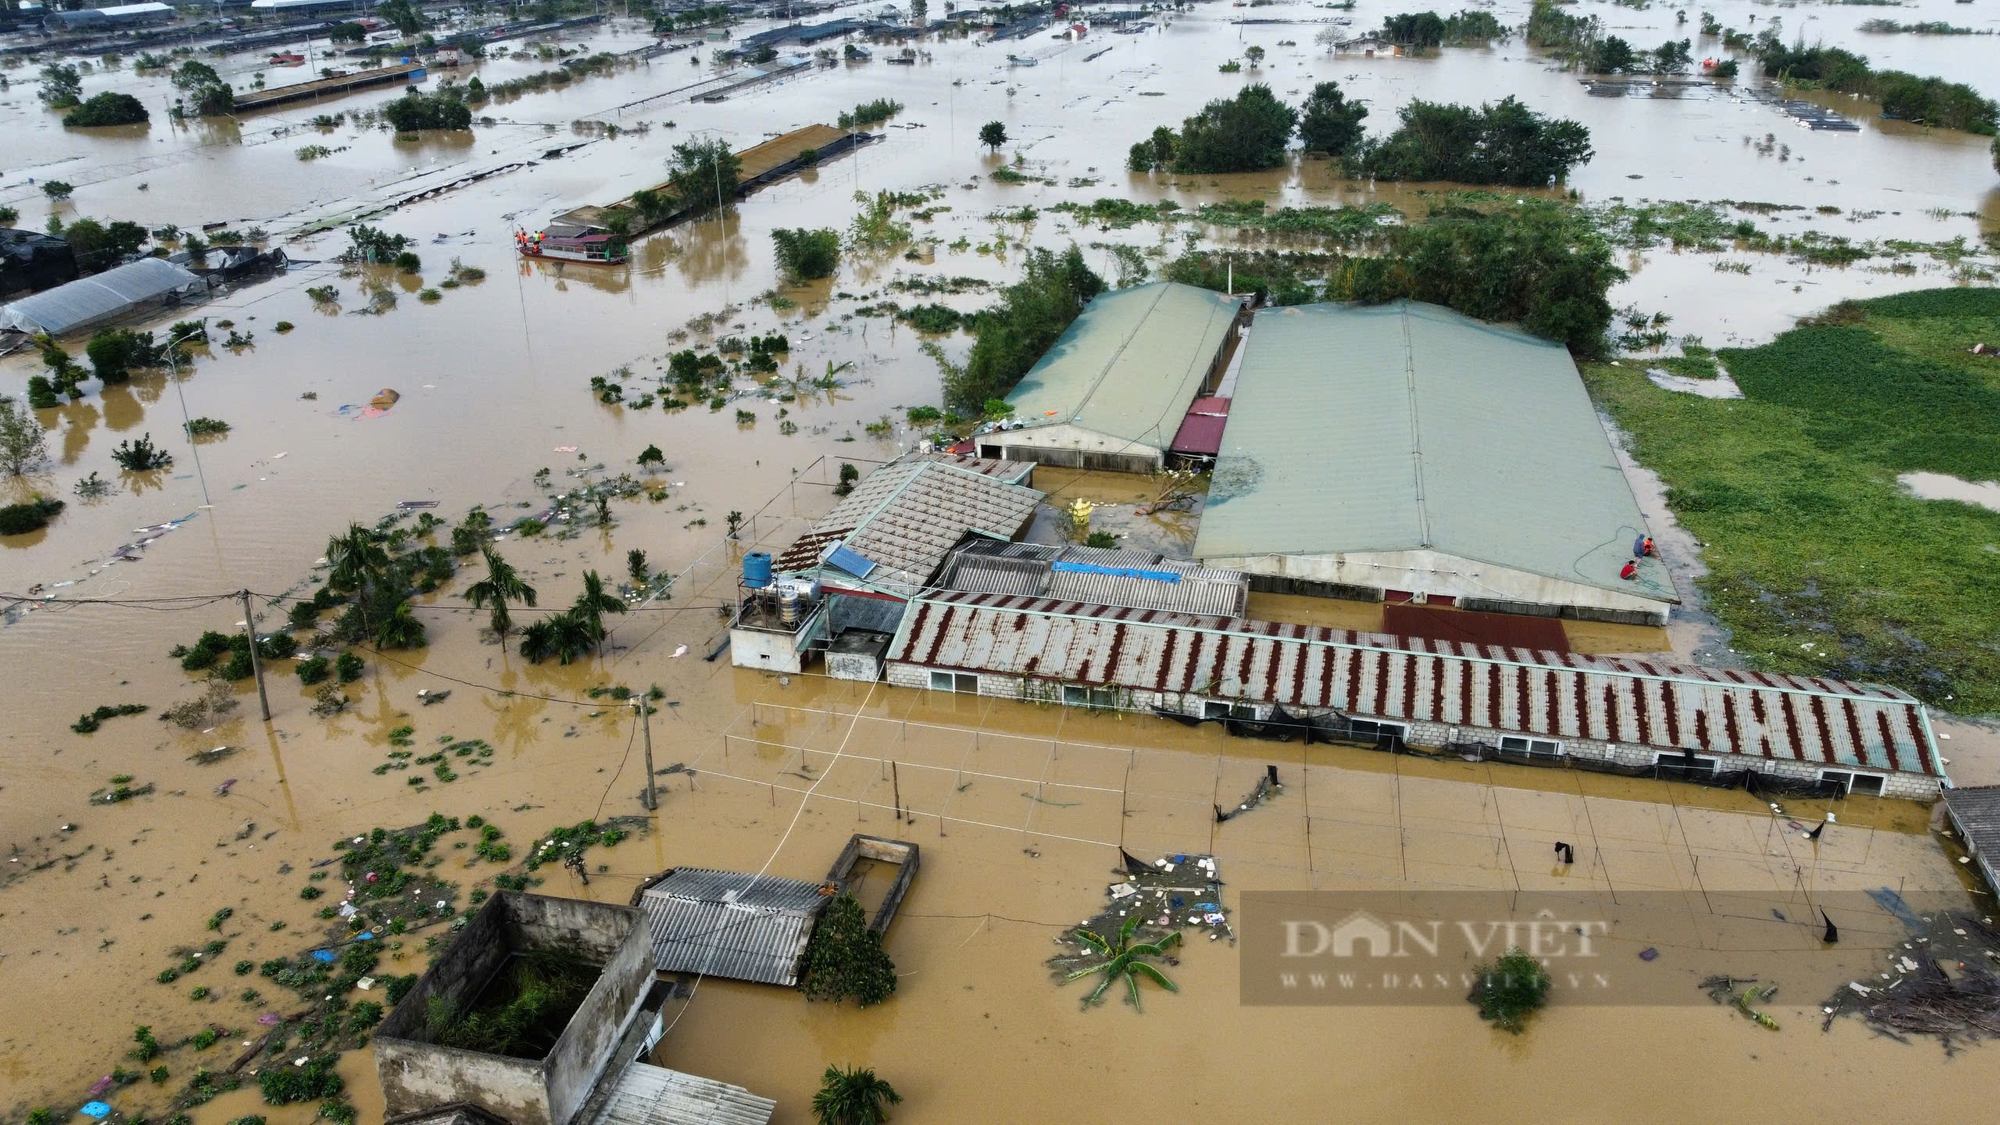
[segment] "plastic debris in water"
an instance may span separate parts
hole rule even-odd
[[[1659,956],[1659,951],[1655,948],[1649,947],[1639,952],[1638,956],[1643,961],[1650,962],[1654,960]]]

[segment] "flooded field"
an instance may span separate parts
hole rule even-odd
[[[202,314],[253,339],[196,350],[190,363],[39,413],[56,467],[0,486],[7,503],[39,490],[70,501],[48,530],[0,539],[0,592],[60,599],[0,611],[8,719],[0,746],[0,990],[14,1016],[0,1032],[0,1116],[79,1103],[149,1024],[164,1045],[216,1024],[220,1043],[168,1051],[169,1079],[107,1094],[123,1115],[155,1114],[200,1066],[221,1071],[262,1034],[258,1015],[292,1010],[218,964],[157,984],[180,950],[227,939],[223,962],[301,954],[329,932],[302,888],[337,840],[439,814],[489,819],[520,856],[557,826],[644,814],[632,709],[588,690],[661,688],[652,747],[664,802],[646,830],[591,854],[591,885],[551,864],[541,890],[623,903],[639,879],[677,863],[817,879],[852,831],[918,840],[925,862],[888,941],[903,977],[894,1001],[859,1014],[732,982],[703,981],[659,1049],[662,1062],[780,1099],[779,1121],[798,1122],[827,1063],[872,1065],[907,1096],[897,1121],[1035,1119],[1082,1094],[1107,1115],[1317,1121],[1328,1115],[1588,1119],[1982,1108],[1981,1059],[1874,1037],[1851,1019],[1819,1031],[1818,1001],[1879,959],[1893,934],[1858,932],[1781,980],[1775,1035],[1707,1002],[1694,983],[1713,969],[1699,944],[1660,950],[1689,980],[1686,1006],[1553,1008],[1519,1041],[1487,1030],[1465,1007],[1271,1009],[1239,1006],[1235,951],[1200,940],[1171,971],[1182,992],[1086,1012],[1046,978],[1053,934],[1098,910],[1119,854],[1214,853],[1232,896],[1247,890],[1648,889],[1684,895],[1689,918],[1715,915],[1714,892],[1797,915],[1810,895],[1890,887],[1922,910],[1967,902],[1961,871],[1916,805],[1849,800],[1816,845],[1784,826],[1826,814],[1678,785],[1235,741],[1163,723],[792,677],[789,683],[712,662],[743,550],[785,544],[826,507],[842,461],[866,468],[915,444],[901,408],[941,401],[927,339],[960,357],[970,342],[857,311],[882,300],[981,308],[1030,246],[1079,245],[1108,280],[1132,268],[1112,247],[1137,246],[1154,269],[1184,245],[1279,245],[1196,223],[1101,229],[1047,209],[1063,201],[1389,203],[1420,217],[1449,186],[1350,182],[1322,161],[1236,177],[1135,176],[1122,168],[1130,142],[1255,79],[1292,101],[1328,78],[1369,103],[1377,132],[1407,100],[1475,101],[1508,95],[1590,126],[1596,157],[1570,179],[1584,203],[1748,200],[1796,208],[1755,216],[1770,231],[1968,245],[1961,261],[1919,252],[1828,268],[1769,254],[1633,251],[1613,296],[1713,345],[1760,342],[1834,300],[1951,283],[2000,221],[2000,187],[1985,138],[1882,121],[1863,102],[1826,97],[1859,131],[1808,131],[1738,86],[1599,97],[1515,41],[1419,59],[1332,56],[1312,38],[1335,15],[1363,29],[1406,7],[1366,0],[1354,9],[1203,4],[1144,34],[923,43],[917,65],[841,64],[706,105],[663,94],[711,74],[710,44],[486,106],[495,124],[410,142],[351,120],[393,90],[185,125],[168,121],[166,75],[91,71],[84,91],[127,90],[154,110],[149,126],[67,131],[36,101],[31,67],[4,71],[0,197],[31,230],[58,216],[261,229],[299,265],[143,327]],[[300,594],[335,534],[417,500],[454,525],[477,503],[501,523],[544,509],[551,494],[623,472],[647,486],[565,532],[497,544],[550,607],[567,605],[588,569],[618,577],[637,548],[674,588],[617,619],[603,655],[563,667],[500,648],[461,597],[479,562],[415,603],[429,647],[365,656],[345,712],[320,718],[287,660],[272,662],[268,726],[246,680],[214,724],[185,730],[155,716],[202,691],[167,650],[243,621],[234,593]],[[512,231],[658,182],[675,143],[721,137],[738,149],[882,97],[903,103],[883,141],[761,190],[723,213],[639,239],[626,268],[519,262]],[[1855,28],[1875,15],[1996,27],[1988,9],[1927,0],[1902,7],[1712,4],[1722,24],[1802,34],[2000,96],[1989,36],[1870,35]],[[839,373],[830,392],[740,380],[733,402],[671,411],[600,403],[591,377],[648,387],[673,351],[777,330],[791,341],[780,375]],[[845,227],[875,191],[938,192],[914,252],[849,253],[830,282],[783,287],[770,248],[774,228]],[[341,270],[345,218],[415,238],[421,274]],[[1669,7],[1581,6],[1642,48],[1685,35]],[[200,1125],[254,1113],[304,1123],[313,1105],[268,1109],[248,1087],[194,1111]],[[1211,807],[1244,794],[1270,762],[1286,773],[1284,796],[1222,826]],[[617,18],[560,48],[626,52],[653,41],[639,21]],[[465,71],[490,85],[557,66],[518,45]],[[121,473],[111,450],[147,433],[176,455],[170,470]],[[340,1064],[363,1122],[382,1117],[368,1052]],[[502,869],[450,849],[435,872],[468,895]],[[383,972],[419,972],[431,926],[406,933]],[[32,351],[0,358],[0,391],[15,396],[41,365]],[[194,446],[180,435],[184,406],[231,429]],[[76,715],[123,702],[151,709],[73,734]],[[970,278],[944,296],[911,296],[894,282]],[[486,273],[426,302],[455,262]],[[397,293],[395,308],[361,316],[371,281]],[[408,764],[473,739],[492,755]],[[30,178],[74,183],[71,201],[50,205]],[[1217,72],[1251,44],[1269,51],[1260,68]],[[975,133],[995,119],[1013,139],[990,154]],[[1576,844],[1574,868],[1549,863],[1552,834]],[[263,68],[234,55],[216,65],[238,83]],[[114,483],[101,499],[71,495],[92,472]],[[108,804],[90,796],[121,784],[151,791]],[[255,599],[264,629],[286,614]],[[307,75],[265,68],[272,87]]]

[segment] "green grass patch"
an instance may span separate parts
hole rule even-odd
[[[2000,339],[2000,291],[1950,288],[1843,305],[1757,349],[1724,349],[1718,356],[1745,392],[1744,400],[1711,400],[1658,389],[1636,367],[1586,366],[1591,391],[1632,437],[1635,455],[1661,475],[1678,520],[1705,545],[1704,594],[1733,636],[1732,646],[1757,668],[1888,682],[1960,714],[2000,711],[2000,617],[1990,609],[2000,597],[2000,513],[1962,503],[1915,499],[1897,484],[1900,472],[1931,471],[1976,481],[2000,479],[2000,363],[1967,354],[1972,343]]]

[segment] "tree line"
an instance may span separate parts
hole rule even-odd
[[[1321,82],[1297,109],[1283,102],[1264,84],[1247,85],[1234,97],[1211,101],[1196,115],[1186,118],[1178,133],[1163,125],[1130,149],[1127,166],[1133,171],[1213,174],[1264,170],[1284,165],[1295,131],[1307,150],[1339,159],[1351,175],[1393,180],[1450,180],[1464,183],[1540,187],[1562,182],[1572,168],[1592,158],[1588,128],[1573,120],[1547,118],[1511,97],[1479,107],[1416,101],[1398,111],[1398,127],[1385,137],[1369,138],[1364,133],[1367,106],[1347,99],[1336,82]]]

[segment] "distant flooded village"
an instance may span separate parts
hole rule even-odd
[[[1985,1113],[2000,1013],[2000,315],[2000,17],[1982,0],[1472,0],[1448,10],[1374,0],[1137,3],[263,0],[194,4],[0,0],[0,845],[0,1121],[8,1125],[811,1125],[1095,1119],[1543,1121]]]

